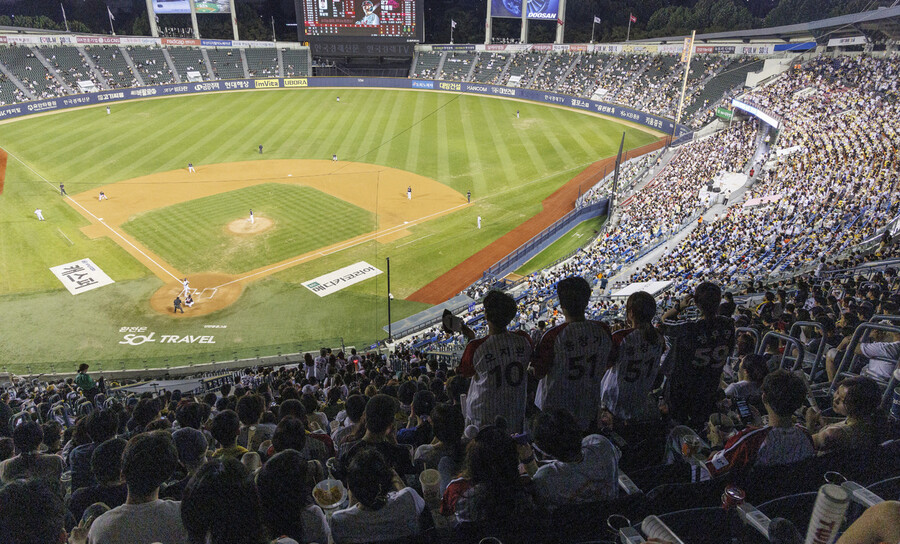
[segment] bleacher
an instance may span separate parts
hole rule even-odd
[[[129,47],[127,51],[144,81],[146,85],[167,84],[176,82],[175,77],[168,65],[162,50],[154,47]]]
[[[521,77],[520,87],[527,87],[535,72],[546,53],[542,52],[527,52],[515,56],[512,60],[507,72],[507,76],[501,84],[506,85],[512,77],[516,76]]]
[[[245,77],[240,53],[240,49],[207,49],[206,51],[212,64],[213,74],[216,79],[240,79]]]
[[[535,75],[533,79],[528,83],[528,87],[542,90],[553,91],[557,83],[572,63],[577,54],[569,53],[562,53],[550,54],[543,66],[540,73]]]
[[[62,88],[53,76],[49,74],[44,66],[35,56],[29,47],[23,46],[12,46],[0,48],[0,61],[8,67],[13,75],[21,81],[38,99],[65,95]]]
[[[748,73],[759,70],[762,64],[757,57],[741,57],[725,65],[724,69],[705,84],[692,103],[685,111],[687,116],[692,116],[701,109],[710,107],[731,89],[743,88]]]
[[[601,73],[610,60],[610,55],[601,53],[583,53],[578,61],[559,88],[559,92],[576,96],[591,97],[598,84]]]
[[[182,81],[187,81],[187,71],[194,71],[199,72],[204,80],[209,80],[209,75],[199,48],[191,47],[169,47],[168,52],[176,69],[181,77]]]
[[[456,52],[447,54],[439,79],[451,81],[465,81],[471,69],[473,63],[476,57],[476,53],[459,53]]]
[[[433,79],[436,75],[435,73],[440,63],[441,58],[443,54],[440,52],[419,52],[417,55],[414,77],[420,79]]]
[[[472,76],[472,81],[482,83],[497,84],[501,75],[509,60],[509,54],[483,52],[478,55],[474,72]]]
[[[277,50],[274,48],[251,48],[245,50],[249,73],[250,77],[277,77],[279,73]]]
[[[106,78],[108,85],[112,88],[122,88],[133,87],[137,85],[137,81],[132,73],[131,69],[118,46],[106,45],[101,45],[97,46],[86,46],[85,51],[92,59],[101,73]]]
[[[90,68],[86,64],[84,59],[79,51],[75,47],[59,46],[49,46],[40,48],[41,53],[51,65],[53,65],[63,79],[76,93],[80,92],[77,82],[81,81],[92,81],[98,88],[102,88],[99,82]]]
[[[7,78],[5,74],[0,73],[0,104],[5,105],[12,104],[24,100],[24,94]]]
[[[605,74],[599,86],[607,91],[603,99],[612,99],[618,102],[618,97],[626,88],[628,82],[643,65],[651,61],[651,56],[646,54],[625,54],[614,57],[612,64]]]
[[[282,49],[282,58],[285,77],[291,77],[298,76],[305,77],[310,75],[310,71],[308,51],[292,49]]]

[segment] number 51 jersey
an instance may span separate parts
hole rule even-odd
[[[537,347],[533,364],[536,376],[540,379],[535,400],[536,406],[542,410],[568,409],[575,417],[581,430],[587,430],[590,424],[597,416],[601,398],[601,384],[612,347],[611,336],[607,324],[597,321],[566,322],[549,329],[542,337]]]
[[[508,332],[492,335],[470,341],[464,351],[457,372],[464,377],[472,377],[467,396],[467,414],[469,422],[480,428],[494,423],[496,416],[502,416],[507,420],[510,432],[521,432],[524,424],[527,398],[527,367],[532,355],[532,345],[530,337],[523,331]]]

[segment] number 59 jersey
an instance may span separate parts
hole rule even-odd
[[[466,346],[457,371],[462,376],[472,378],[467,395],[467,415],[470,423],[480,428],[494,423],[497,416],[503,416],[507,420],[510,432],[521,432],[523,428],[527,401],[527,368],[532,355],[532,345],[530,337],[523,331],[496,334],[473,340]]]
[[[606,323],[588,320],[579,322],[566,322],[549,329],[542,337],[536,350],[533,365],[536,376],[540,379],[535,400],[536,406],[542,410],[567,409],[573,414],[582,430],[587,430],[590,424],[597,416],[601,398],[601,383],[612,348],[611,335]]]

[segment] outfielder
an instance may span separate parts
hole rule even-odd
[[[40,209],[36,209],[34,212],[34,213],[40,221],[44,221],[45,219],[42,214],[42,210]]]

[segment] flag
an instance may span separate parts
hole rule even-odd
[[[600,17],[594,16],[593,18],[593,22],[594,24],[598,24],[602,22]]]
[[[563,20],[558,18],[557,21],[558,25],[562,26],[564,24]]]
[[[115,18],[111,11],[109,7],[107,5],[107,8],[108,14],[111,20],[115,20]]]
[[[457,24],[456,21],[451,19],[451,28],[456,28]]]
[[[637,22],[637,18],[632,14],[630,14],[630,18],[629,19],[631,23],[635,23]]]

